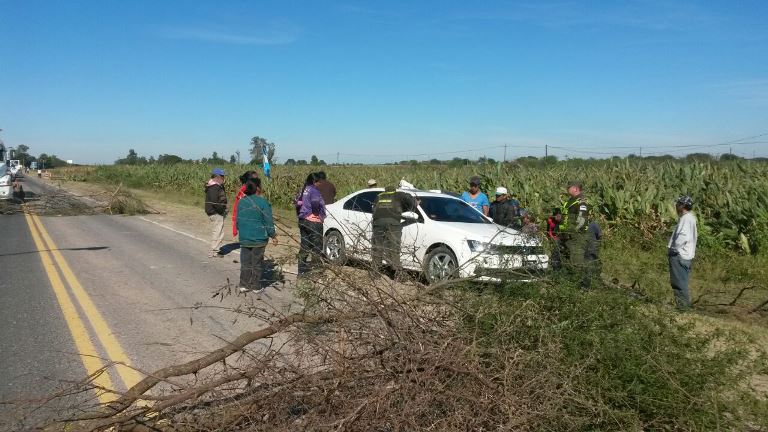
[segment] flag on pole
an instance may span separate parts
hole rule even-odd
[[[268,157],[267,145],[263,145],[263,168],[264,174],[266,178],[271,178],[270,175],[270,163]]]

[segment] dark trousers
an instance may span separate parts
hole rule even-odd
[[[372,238],[372,265],[374,269],[379,269],[382,264],[382,259],[386,260],[394,271],[399,271],[402,269],[400,260],[402,227],[399,220],[391,219],[380,219],[373,221],[372,226],[373,233]]]
[[[323,224],[318,222],[311,222],[304,219],[299,219],[300,239],[300,250],[298,256],[298,274],[302,275],[314,269],[320,264],[322,259],[323,239]],[[307,262],[308,256],[312,262]]]
[[[677,308],[683,310],[691,308],[689,288],[689,281],[692,265],[692,261],[683,259],[678,255],[670,254],[668,259],[669,263],[670,280],[674,295]]]
[[[255,247],[241,247],[240,252],[240,286],[252,290],[257,290],[261,288],[261,280],[263,269],[263,262],[266,245]]]
[[[577,278],[582,289],[589,289],[591,285],[591,280],[593,271],[594,261],[587,261],[587,252],[588,240],[586,232],[580,233],[568,233],[564,239],[565,247],[568,257],[566,263],[566,267],[573,276]]]

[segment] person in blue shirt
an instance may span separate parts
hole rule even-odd
[[[236,225],[238,230],[241,249],[241,264],[239,288],[241,292],[255,291],[258,295],[265,290],[261,286],[261,280],[263,268],[264,253],[270,238],[277,244],[278,242],[270,203],[262,195],[261,182],[258,177],[252,177],[245,182],[245,196],[239,200],[237,207]]]
[[[488,216],[490,206],[490,202],[486,194],[480,191],[481,178],[475,176],[470,179],[469,186],[469,191],[465,191],[461,196],[461,199],[486,216]]]

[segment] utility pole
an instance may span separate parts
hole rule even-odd
[[[504,163],[506,162],[507,150],[507,145],[505,142],[504,147],[503,161]]]
[[[729,154],[733,155],[731,154],[733,154],[732,149],[732,147],[729,147]]]
[[[639,157],[642,158],[642,145],[639,149]]]
[[[341,153],[337,152],[336,159],[336,165],[339,165],[339,158],[340,154]]]
[[[545,158],[549,157],[548,156],[548,145],[545,144]]]

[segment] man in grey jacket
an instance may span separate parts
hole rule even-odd
[[[697,240],[697,225],[696,218],[692,212],[693,201],[689,196],[683,195],[676,200],[676,210],[680,218],[668,244],[668,256],[671,286],[675,297],[676,307],[680,310],[688,310],[691,306],[689,288],[689,281]]]

